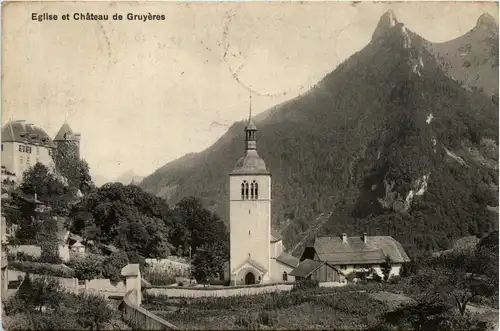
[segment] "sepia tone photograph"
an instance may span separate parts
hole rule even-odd
[[[160,1],[142,2],[2,2],[1,15],[2,108],[1,115],[1,322],[3,330],[340,330],[393,331],[498,330],[499,326],[499,159],[499,2],[217,2]]]

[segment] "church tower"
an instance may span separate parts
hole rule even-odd
[[[231,284],[235,285],[242,284],[252,284],[269,282],[271,278],[270,248],[271,232],[271,175],[267,169],[264,160],[257,154],[257,129],[252,120],[251,111],[251,98],[250,100],[250,116],[245,129],[245,151],[243,156],[239,159],[230,175],[229,205],[230,213],[230,272]]]

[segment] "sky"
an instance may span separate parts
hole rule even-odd
[[[200,151],[210,146],[235,122],[248,117],[250,93],[252,97],[252,113],[256,114],[305,92],[343,61],[368,43],[381,15],[390,8],[398,20],[413,31],[433,42],[442,42],[458,37],[474,27],[479,16],[486,11],[498,21],[498,6],[494,3],[443,2],[395,3],[273,2],[180,3],[172,2],[114,3],[99,2],[77,3],[50,2],[42,3],[18,2],[4,5],[2,12],[2,125],[9,120],[23,119],[42,127],[53,137],[66,119],[74,131],[81,133],[81,155],[89,164],[93,176],[111,180],[130,170],[139,175],[147,175],[167,163],[187,153]],[[165,21],[127,21],[126,13],[138,14],[165,14]],[[73,13],[109,14],[109,21],[75,21]],[[58,20],[32,21],[32,13],[58,14]],[[110,19],[115,12],[125,16],[121,22]],[[61,20],[65,13],[70,13],[72,20]]]

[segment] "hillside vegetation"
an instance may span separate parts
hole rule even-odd
[[[429,43],[393,19],[393,14],[389,12],[382,17],[371,42],[340,65],[307,93],[274,108],[256,119],[258,130],[258,150],[273,175],[273,226],[283,231],[286,247],[291,247],[309,233],[309,229],[318,215],[333,213],[319,229],[319,233],[335,235],[344,232],[351,235],[366,232],[370,235],[392,235],[410,250],[428,250],[448,247],[452,238],[468,235],[482,236],[495,228],[497,215],[487,210],[487,206],[496,206],[498,188],[498,101],[476,89],[465,89],[459,81],[450,78],[429,48]],[[198,197],[227,221],[228,174],[243,151],[244,123],[235,123],[215,144],[203,152],[189,155],[164,166],[143,180],[140,187],[166,198],[171,204],[190,194]],[[488,82],[498,90],[498,80]],[[490,27],[491,33],[498,33]]]

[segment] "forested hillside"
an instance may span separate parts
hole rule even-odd
[[[370,43],[335,69],[306,94],[276,107],[255,119],[258,130],[258,150],[273,175],[273,226],[283,231],[287,247],[292,247],[307,234],[317,216],[323,213],[333,215],[319,228],[321,234],[358,233],[366,232],[370,235],[392,235],[410,250],[447,248],[451,239],[471,234],[481,236],[496,227],[497,215],[488,211],[486,206],[497,206],[498,181],[498,99],[483,94],[480,89],[465,89],[460,82],[449,77],[429,49],[429,43],[397,21],[391,11],[382,17]],[[244,123],[235,123],[221,139],[208,149],[168,164],[143,180],[141,187],[167,198],[171,204],[190,194],[199,197],[226,219],[227,209],[228,174],[243,151]]]

